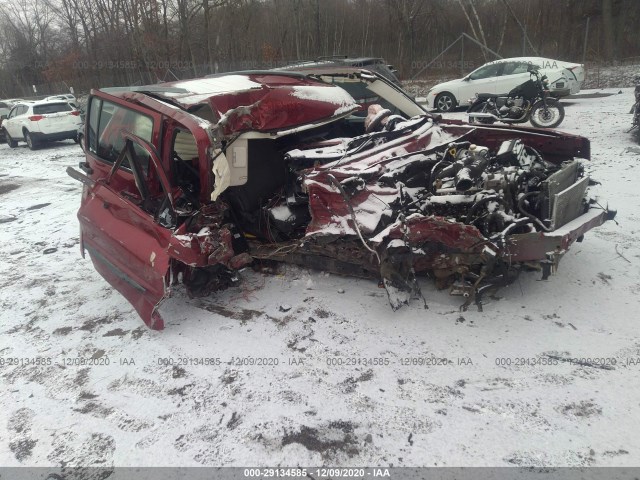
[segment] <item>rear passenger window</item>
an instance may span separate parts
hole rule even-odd
[[[71,106],[67,103],[51,103],[53,104],[40,105],[34,106],[33,110],[34,114],[49,114],[63,112],[68,112],[73,110]]]
[[[484,79],[493,77],[497,76],[501,66],[501,64],[497,63],[496,64],[486,65],[480,68],[471,74],[470,74],[469,78],[472,80]]]
[[[125,144],[122,132],[127,131],[151,143],[153,128],[153,122],[151,118],[129,109],[101,99],[94,97],[90,105],[89,124],[89,150],[105,161],[112,163],[116,161]],[[148,170],[149,158],[145,150],[138,145],[134,143],[134,151],[137,159],[145,175]],[[122,165],[126,168],[131,168],[126,158]]]
[[[518,74],[527,73],[530,64],[525,62],[508,62],[504,64],[502,76]]]

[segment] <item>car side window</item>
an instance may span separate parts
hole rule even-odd
[[[525,62],[508,62],[504,64],[504,68],[501,76],[520,74],[527,73],[528,68],[529,64]]]
[[[89,106],[89,118],[87,119],[88,127],[88,134],[87,143],[89,151],[95,154],[97,153],[97,138],[98,125],[101,112],[102,100],[97,97],[93,97]]]
[[[491,65],[487,65],[480,68],[474,72],[470,75],[470,79],[475,80],[488,78],[497,76],[502,66],[501,64],[493,64]]]
[[[193,134],[189,130],[183,129],[175,131],[174,136],[172,153],[173,157],[172,167],[174,180],[176,184],[182,187],[185,193],[195,195],[199,194],[200,179],[198,165],[199,154],[196,140]]]
[[[125,145],[125,141],[122,132],[127,131],[151,143],[153,128],[153,122],[151,118],[140,113],[105,100],[101,100],[94,97],[92,101],[89,122],[89,149],[101,159],[110,163],[115,162]],[[134,153],[145,175],[148,171],[149,159],[147,152],[138,145],[134,144]],[[126,160],[122,166],[126,168],[131,168]]]
[[[8,118],[12,118],[16,116],[17,115],[17,111],[18,107],[13,107],[10,112]]]
[[[505,76],[513,74],[517,66],[517,62],[506,62],[504,64],[501,76]]]

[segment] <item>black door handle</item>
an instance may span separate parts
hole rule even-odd
[[[89,165],[87,162],[80,162],[79,164],[79,168],[89,175],[93,174],[93,170]]]

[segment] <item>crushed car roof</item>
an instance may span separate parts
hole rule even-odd
[[[229,131],[269,131],[286,129],[346,115],[361,108],[353,98],[342,88],[321,82],[301,74],[252,71],[217,75],[196,79],[171,82],[149,86],[101,89],[107,93],[122,97],[128,92],[140,92],[169,102],[186,110],[191,111],[208,104],[213,111],[216,121]],[[306,108],[300,107],[303,102]]]

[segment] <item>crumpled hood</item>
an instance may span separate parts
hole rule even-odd
[[[331,85],[310,83],[306,85],[263,86],[263,88],[234,93],[212,96],[209,100],[210,106],[221,116],[218,125],[224,135],[229,135],[245,131],[270,131],[287,130],[303,125],[312,124],[348,114],[361,108],[351,96],[344,89]]]

